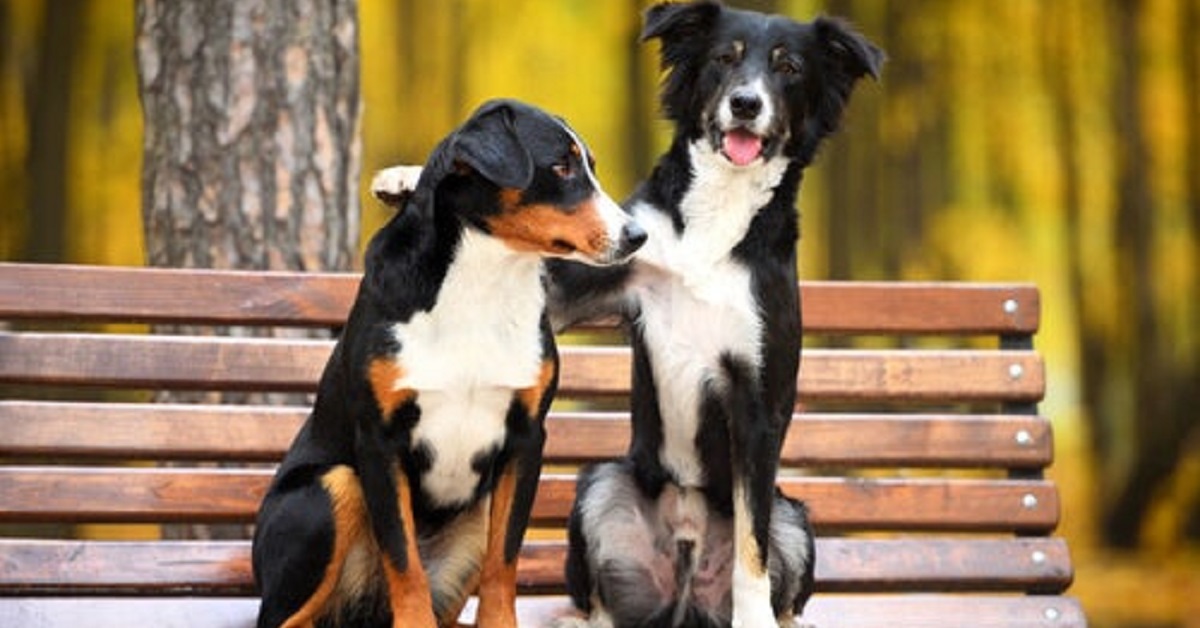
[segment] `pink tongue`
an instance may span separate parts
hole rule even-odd
[[[760,155],[762,148],[762,139],[756,135],[741,129],[736,129],[725,134],[723,140],[723,152],[735,165],[742,166],[750,164]]]

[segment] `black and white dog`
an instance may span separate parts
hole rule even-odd
[[[633,349],[632,443],[626,460],[589,467],[581,476],[569,529],[568,588],[577,607],[588,613],[590,626],[772,626],[799,613],[812,591],[814,543],[803,503],[784,497],[775,487],[779,453],[794,407],[801,337],[796,264],[798,186],[821,141],[836,129],[855,82],[867,75],[877,77],[884,54],[844,22],[824,17],[808,23],[703,2],[658,4],[647,11],[642,40],[660,39],[665,79],[661,103],[675,127],[674,143],[624,208],[649,232],[649,240],[630,264],[601,269],[563,262],[551,264],[550,312],[558,328],[582,318],[619,312],[629,324]]]

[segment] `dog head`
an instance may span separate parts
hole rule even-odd
[[[879,49],[841,20],[821,17],[810,23],[801,23],[785,17],[730,9],[710,0],[685,4],[665,3],[652,6],[646,14],[642,40],[661,39],[661,64],[668,73],[661,97],[665,113],[691,141],[706,140],[734,166],[742,167],[765,162],[780,155],[808,163],[821,140],[837,128],[844,106],[857,80],[867,75],[877,78],[885,56]]]
[[[460,127],[439,144],[419,174],[412,168],[393,168],[380,172],[372,186],[374,194],[386,203],[402,206],[411,198],[418,210],[454,215],[470,226],[505,242],[511,249],[599,265],[618,263],[628,259],[646,239],[646,232],[602,190],[594,174],[594,160],[587,146],[565,122],[533,106],[510,100],[496,100],[485,103]]]

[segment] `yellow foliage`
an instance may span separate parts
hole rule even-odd
[[[1133,558],[1096,553],[1090,513],[1095,505],[1079,406],[1076,315],[1112,339],[1129,335],[1122,312],[1129,287],[1117,282],[1116,174],[1130,147],[1116,131],[1113,100],[1124,89],[1138,89],[1155,225],[1153,263],[1158,323],[1171,330],[1172,352],[1181,362],[1200,353],[1197,228],[1188,216],[1186,149],[1188,80],[1179,59],[1196,45],[1179,28],[1184,2],[1147,0],[1138,25],[1141,84],[1117,86],[1111,12],[1116,2],[1062,0],[1055,2],[839,2],[872,39],[886,42],[891,59],[879,84],[864,83],[855,96],[856,111],[835,143],[854,141],[862,185],[872,187],[887,208],[900,206],[886,185],[905,176],[894,171],[901,163],[919,165],[922,232],[900,254],[899,270],[904,279],[1033,280],[1043,289],[1044,332],[1038,337],[1052,373],[1045,411],[1060,419],[1060,453],[1054,473],[1072,493],[1064,495],[1066,529],[1079,563],[1077,594],[1103,612],[1127,598],[1113,590],[1137,591],[1145,576],[1156,578],[1151,590],[1183,591],[1182,599],[1144,613],[1161,624],[1196,616],[1197,556],[1193,552],[1162,568],[1158,563],[1171,549],[1180,500],[1200,492],[1200,466],[1190,458],[1151,523],[1155,554]],[[670,130],[656,119],[657,44],[637,44],[642,1],[360,0],[361,90],[364,105],[362,190],[376,169],[400,163],[422,163],[434,144],[484,99],[503,96],[525,99],[566,117],[596,152],[602,182],[614,197],[625,196],[645,173],[634,168],[664,148]],[[68,254],[72,262],[142,264],[140,169],[142,125],[135,80],[133,1],[86,0],[72,85],[68,163]],[[20,256],[27,229],[27,86],[36,86],[36,51],[46,0],[5,3],[0,58],[0,260]],[[828,204],[834,180],[825,154],[803,183],[802,275],[810,279],[826,278],[834,251],[827,235],[839,210]],[[1074,155],[1079,198],[1078,226],[1069,230],[1064,202],[1069,177],[1064,155]],[[779,0],[779,10],[802,20],[829,11],[825,0]],[[363,194],[363,243],[390,212]],[[862,224],[864,257],[880,242],[899,238],[886,227]],[[1083,294],[1076,304],[1067,270],[1077,263]],[[1078,259],[1069,259],[1067,242],[1078,242]],[[1148,608],[1164,597],[1138,595]]]

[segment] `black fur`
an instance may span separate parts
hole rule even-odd
[[[505,565],[513,566],[527,525],[540,470],[545,431],[542,422],[556,388],[558,360],[554,339],[544,310],[527,323],[531,332],[512,341],[540,358],[543,374],[513,390],[506,407],[497,407],[504,431],[497,445],[476,451],[469,467],[477,481],[467,500],[452,504],[434,497],[424,482],[441,449],[455,443],[415,439],[415,428],[430,417],[421,388],[402,388],[405,374],[422,372],[423,364],[409,354],[397,331],[419,315],[434,317],[449,276],[469,240],[486,240],[497,219],[518,214],[527,206],[550,207],[568,218],[606,198],[582,173],[588,166],[586,149],[563,122],[533,107],[513,101],[494,101],[484,105],[434,149],[414,191],[389,191],[380,197],[397,205],[397,212],[373,238],[366,253],[364,276],[348,321],[322,375],[313,411],[283,460],[260,508],[253,548],[254,575],[263,597],[258,623],[261,628],[279,626],[308,603],[321,607],[307,618],[322,626],[390,626],[397,601],[388,598],[385,569],[404,574],[422,566],[410,564],[413,548],[407,545],[403,508],[412,507],[414,530],[406,530],[421,543],[437,537],[438,547],[453,548],[439,536],[449,525],[486,511],[479,506],[508,472],[515,476],[510,515],[504,522],[502,556]],[[357,530],[358,550],[372,553],[358,573],[366,584],[328,595],[320,587],[345,581],[325,575],[335,557],[338,525]],[[429,577],[429,599],[417,600],[445,625],[452,625],[476,574]],[[531,282],[498,286],[519,301],[541,304],[538,258],[558,254],[555,250],[531,250],[535,245],[520,241],[514,251],[531,251]],[[605,252],[617,260],[628,256],[643,239],[631,222],[603,222],[603,226],[625,225]],[[483,301],[474,317],[485,330],[497,313]],[[472,399],[474,382],[463,382],[461,390],[438,390],[438,394]],[[404,369],[381,377],[374,369],[390,360]],[[401,503],[398,491],[404,481],[411,490],[411,503]],[[443,366],[440,374],[453,386],[456,372]],[[337,514],[338,498],[357,507]],[[440,336],[432,336],[430,353],[441,351]],[[485,362],[483,368],[506,369],[508,364]],[[439,556],[420,555],[435,564]]]
[[[746,347],[730,347],[702,380],[693,383],[701,390],[695,448],[704,472],[703,490],[715,518],[727,521],[734,515],[733,487],[744,487],[760,564],[770,569],[775,614],[801,610],[812,590],[812,535],[803,504],[779,495],[775,486],[779,452],[794,408],[801,335],[795,247],[799,234],[796,201],[803,169],[811,163],[822,140],[837,128],[854,84],[864,76],[877,77],[884,57],[881,51],[840,20],[822,17],[805,24],[783,17],[729,9],[715,2],[703,1],[684,4],[664,3],[649,8],[641,38],[661,40],[661,65],[666,72],[661,94],[663,112],[676,128],[673,141],[648,178],[624,205],[628,211],[665,214],[678,237],[692,228],[682,206],[697,183],[696,150],[723,155],[738,168],[782,168],[782,174],[763,205],[756,208],[741,239],[727,253],[727,259],[747,271],[758,317],[758,361],[746,360]],[[637,296],[669,290],[660,268],[641,270],[637,258],[629,266],[592,270],[566,263],[551,263],[552,317],[557,328],[593,316],[617,311],[628,320],[633,351],[632,443],[625,463],[643,498],[653,500],[681,478],[662,458],[664,442],[663,394],[670,394],[655,378],[652,356],[668,348],[654,345],[653,334],[640,321],[654,305]],[[595,595],[615,617],[627,617],[616,626],[687,625],[661,623],[676,612],[633,620],[622,609],[622,599],[603,596],[606,578],[615,583],[629,577],[588,562],[598,542],[611,540],[603,525],[588,530],[581,513],[605,504],[588,473],[581,476],[569,531],[568,587],[578,608],[589,612]],[[806,548],[772,548],[772,512],[785,519],[779,524],[805,538]],[[730,155],[726,142],[736,133],[753,133],[757,155]],[[773,559],[769,551],[804,551],[804,564]],[[661,600],[669,606],[685,601]]]

